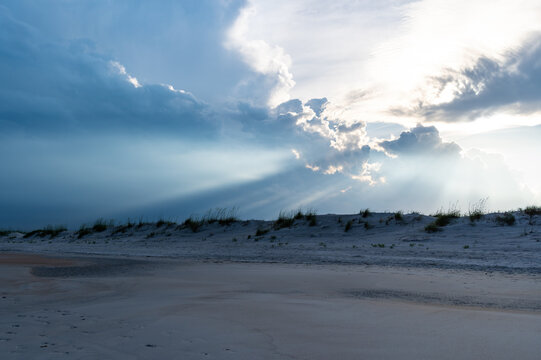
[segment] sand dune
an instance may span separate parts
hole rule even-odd
[[[0,238],[0,277],[1,285],[0,330],[0,351],[3,359],[93,359],[97,358],[134,359],[174,358],[191,359],[538,359],[541,352],[541,259],[537,217],[531,218],[516,213],[516,225],[502,227],[491,214],[474,223],[465,218],[456,219],[436,233],[428,233],[423,229],[435,218],[413,214],[397,219],[391,214],[318,216],[315,227],[303,218],[279,230],[266,221],[239,221],[227,225],[207,224],[196,230],[173,224],[112,227],[80,237],[75,231],[67,231],[53,238],[14,232]]]
[[[13,233],[0,238],[0,251],[23,251],[33,253],[119,255],[173,257],[188,259],[257,262],[306,263],[323,264],[327,263],[460,269],[467,270],[541,273],[541,216],[531,217],[516,211],[516,221],[513,226],[501,225],[495,220],[499,214],[486,215],[481,220],[472,222],[466,217],[455,219],[435,233],[427,233],[424,228],[434,221],[433,217],[416,214],[404,215],[401,220],[396,220],[393,213],[380,213],[364,218],[360,215],[319,215],[315,227],[306,219],[295,220],[291,227],[275,229],[272,221],[238,221],[225,226],[216,223],[203,225],[194,232],[188,227],[175,224],[148,224],[110,227],[100,232],[91,232],[79,238],[77,231],[67,231],[54,238],[35,236],[24,238],[22,233]],[[344,231],[349,222],[350,228]]]

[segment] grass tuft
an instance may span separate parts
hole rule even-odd
[[[353,220],[350,220],[346,223],[344,231],[347,232],[351,229],[353,224]]]
[[[191,229],[194,233],[198,231],[204,224],[205,221],[194,216],[191,216],[183,222],[182,227]]]
[[[256,237],[265,235],[266,234],[271,230],[267,229],[258,228],[256,231],[255,235]]]
[[[48,236],[52,239],[53,238],[57,236],[68,229],[64,226],[60,225],[55,226],[49,225],[48,226],[42,229],[34,230],[27,233],[22,237],[27,238],[35,236],[38,236],[42,238]]]
[[[298,209],[294,216],[294,219],[299,220],[300,220],[304,219],[305,215],[303,214],[302,209]]]
[[[84,223],[83,225],[81,225],[77,233],[78,235],[78,239],[80,239],[87,235],[91,234],[93,232],[91,228],[87,227]]]
[[[108,226],[107,222],[102,218],[98,218],[100,219],[97,219],[92,227],[92,230],[95,232],[102,232],[106,230],[107,230]],[[113,224],[111,223],[110,223],[111,225]]]
[[[172,221],[168,220],[166,220],[161,218],[156,222],[155,226],[159,228],[165,225],[167,227],[176,225],[176,223]]]
[[[535,206],[528,206],[523,210],[521,211],[525,214],[531,217],[538,215],[541,215],[541,207]]]
[[[368,217],[372,215],[369,209],[367,207],[365,210],[361,210],[359,214],[364,218]]]
[[[211,209],[205,214],[201,220],[204,223],[210,224],[217,223],[223,226],[228,226],[235,222],[239,221],[237,214],[238,211],[236,207],[231,208],[219,208]]]
[[[424,230],[429,233],[433,233],[441,231],[441,228],[435,223],[437,222],[433,222],[425,226]]]
[[[486,203],[488,199],[489,198],[483,198],[473,204],[469,206],[468,215],[470,222],[474,223],[475,221],[479,221],[485,215],[486,209]]]
[[[454,206],[450,206],[448,210],[446,212],[442,209],[441,209],[433,215],[432,216],[436,217],[434,224],[439,227],[443,227],[448,225],[452,222],[451,221],[455,219],[460,218],[461,215],[455,204]]]
[[[504,214],[496,216],[495,221],[500,225],[504,226],[506,225],[511,226],[515,224],[516,220],[514,215],[510,212],[505,212]]]
[[[278,219],[274,221],[273,226],[274,229],[277,230],[288,227],[291,227],[294,223],[295,219],[293,214],[284,212],[285,211],[280,211]]]

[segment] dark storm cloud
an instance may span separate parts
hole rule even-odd
[[[420,105],[418,110],[426,119],[445,121],[456,121],[473,120],[484,115],[489,115],[499,110],[504,109],[517,113],[526,114],[541,110],[541,36],[539,35],[525,44],[521,48],[509,54],[506,61],[502,63],[488,58],[480,58],[474,67],[458,72],[452,72],[445,76],[433,79],[436,86],[441,92],[448,85],[456,86],[461,90],[451,102],[438,105]]]
[[[109,130],[117,128],[126,131],[134,129],[155,131],[154,130],[200,131],[209,127],[206,105],[187,92],[173,91],[165,86],[157,85],[135,86],[135,80],[128,75],[121,65],[96,52],[90,42],[81,40],[64,43],[54,42],[43,38],[35,29],[14,19],[6,8],[0,7],[0,77],[2,81],[0,88],[0,127],[3,131],[10,130],[29,132],[67,131],[76,129]]]

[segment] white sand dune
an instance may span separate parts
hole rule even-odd
[[[515,226],[500,226],[492,214],[473,224],[465,218],[455,220],[439,232],[428,233],[423,230],[434,218],[412,214],[397,222],[391,214],[375,214],[367,218],[356,215],[318,215],[316,226],[310,226],[307,220],[297,220],[291,227],[275,230],[271,221],[242,221],[227,225],[207,224],[196,232],[184,227],[150,224],[125,228],[117,227],[79,237],[76,232],[65,232],[54,238],[11,233],[0,238],[0,353],[3,359],[93,359],[97,358],[134,359],[176,358],[189,359],[538,359],[541,352],[541,244],[537,217],[530,218],[517,212]],[[350,220],[351,228],[346,233],[345,226]],[[258,230],[270,230],[256,237]]]
[[[317,217],[317,226],[309,226],[308,220],[296,220],[293,226],[274,230],[272,221],[239,221],[227,226],[216,223],[203,226],[196,233],[183,226],[146,224],[142,226],[110,228],[102,232],[93,232],[79,239],[76,231],[65,232],[54,238],[35,236],[23,239],[23,234],[15,233],[0,238],[0,251],[22,251],[48,254],[94,254],[179,257],[189,259],[257,262],[370,264],[374,265],[464,269],[469,270],[541,273],[541,216],[530,217],[516,211],[516,223],[512,226],[503,226],[494,221],[498,214],[487,215],[479,221],[472,223],[465,217],[453,221],[436,233],[428,233],[423,229],[435,218],[414,214],[404,215],[403,221],[395,221],[393,214],[377,214],[364,218],[359,215],[322,215]],[[257,229],[270,230],[263,235],[256,237]],[[346,232],[344,227],[351,220],[351,229]]]

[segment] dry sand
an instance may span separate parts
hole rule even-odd
[[[58,258],[3,253],[0,257],[0,352],[2,359],[110,359],[415,359],[539,359],[541,352],[541,278],[535,274],[508,274],[453,270],[346,265],[313,265],[196,262],[177,259],[92,257]]]

